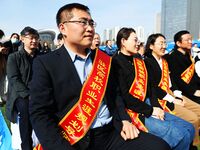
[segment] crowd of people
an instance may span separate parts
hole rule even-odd
[[[8,41],[3,41],[4,32],[0,29],[0,105],[6,104],[6,116],[11,124],[17,124],[19,129],[20,149],[25,150],[42,150],[128,150],[196,150],[200,143],[199,138],[200,116],[200,79],[197,69],[199,60],[197,48],[195,58],[192,54],[192,36],[189,31],[183,30],[177,32],[174,36],[175,47],[170,53],[166,54],[166,48],[167,46],[165,36],[159,33],[151,34],[145,43],[139,42],[137,34],[133,28],[124,27],[120,29],[116,37],[117,51],[111,54],[111,41],[107,41],[107,47],[105,51],[100,50],[101,39],[99,34],[95,32],[96,23],[92,17],[89,8],[83,4],[75,3],[71,3],[65,5],[58,10],[56,17],[57,26],[60,32],[57,38],[58,42],[58,46],[56,50],[51,51],[47,42],[40,43],[39,35],[37,30],[31,27],[25,27],[19,34],[13,33]],[[11,128],[12,135],[15,129]],[[33,130],[35,134],[33,138]]]

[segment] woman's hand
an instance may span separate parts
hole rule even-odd
[[[153,107],[153,110],[152,117],[162,120],[164,120],[164,110],[160,109],[162,108],[157,107]]]

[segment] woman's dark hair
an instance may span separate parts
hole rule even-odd
[[[77,9],[85,11],[89,13],[90,15],[90,11],[88,7],[82,4],[76,3],[70,3],[72,4],[67,4],[60,8],[57,13],[56,18],[56,22],[58,27],[60,23],[64,21],[66,21],[72,18],[73,16],[72,11],[73,9]],[[65,14],[62,13],[65,12]]]
[[[10,39],[15,35],[16,35],[18,40],[20,39],[20,38],[19,34],[15,33],[12,33],[10,37]]]
[[[6,59],[4,54],[0,53],[0,81],[6,74]]]
[[[158,37],[164,37],[162,38],[166,39],[165,36],[160,33],[155,33],[157,34],[152,34],[148,37],[145,47],[145,54],[144,55],[148,57],[150,57],[152,52],[152,49],[150,49],[150,45],[154,45],[155,42]]]
[[[3,30],[0,29],[0,39],[5,35],[3,31]]]
[[[121,49],[121,39],[123,38],[127,40],[132,32],[136,33],[134,29],[133,28],[129,28],[126,27],[122,28],[121,28],[118,33],[117,36],[117,41],[116,42],[118,49]]]

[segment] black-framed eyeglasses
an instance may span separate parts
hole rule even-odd
[[[86,27],[90,25],[90,26],[95,27],[96,27],[97,23],[92,20],[73,20],[69,21],[64,21],[63,24],[66,23],[76,23],[82,25],[84,27]]]

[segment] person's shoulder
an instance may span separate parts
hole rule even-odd
[[[19,51],[14,52],[8,55],[8,58],[16,57],[20,56],[24,54],[24,51],[23,50],[19,50]]]
[[[120,60],[121,55],[119,51],[117,51],[112,57],[112,59],[118,61],[116,60]]]
[[[164,59],[168,60],[173,58],[176,54],[176,51],[178,51],[174,49],[172,50],[168,53],[163,56]]]
[[[145,57],[144,62],[147,63],[151,63],[153,60],[153,58],[151,57]]]

